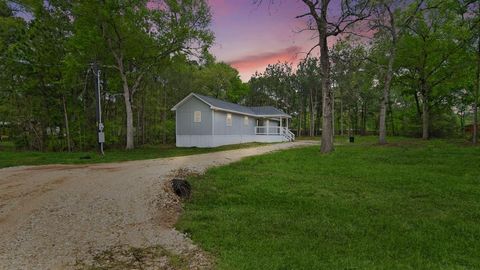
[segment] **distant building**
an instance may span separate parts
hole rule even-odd
[[[293,141],[295,137],[288,127],[291,116],[276,108],[270,106],[254,107],[248,107],[228,102],[214,98],[194,93],[191,93],[171,109],[176,112],[176,145],[179,147],[215,147],[223,145],[244,143],[251,142],[276,142]]]

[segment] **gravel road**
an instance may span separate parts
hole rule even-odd
[[[96,254],[116,246],[145,247],[160,246],[173,253],[190,258],[190,268],[201,268],[207,264],[205,255],[185,236],[172,228],[178,214],[178,204],[166,187],[166,182],[178,169],[185,169],[201,172],[210,167],[234,162],[244,157],[262,154],[272,151],[315,144],[309,140],[250,148],[181,157],[104,164],[84,165],[57,165],[13,167],[0,170],[0,269],[70,269],[78,267],[77,263],[91,260]]]

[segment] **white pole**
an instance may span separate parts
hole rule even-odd
[[[282,129],[282,124],[283,120],[280,116],[279,121],[280,119],[280,127],[279,132],[281,135],[283,130]]]
[[[267,135],[269,135],[269,120],[267,119],[266,121]]]

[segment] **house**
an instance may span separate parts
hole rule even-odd
[[[248,107],[228,102],[211,97],[193,93],[191,93],[172,108],[176,113],[176,143],[177,147],[215,147],[223,145],[244,143],[251,142],[276,142],[293,141],[295,137],[288,127],[291,116],[276,108],[270,106],[254,107]]]

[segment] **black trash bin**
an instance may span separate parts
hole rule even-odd
[[[349,142],[352,143],[354,143],[354,137],[352,136],[349,137]]]

